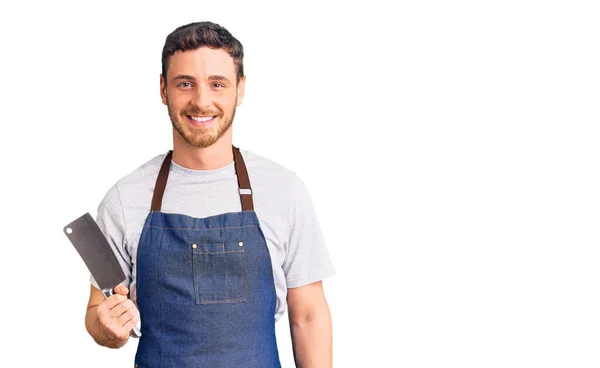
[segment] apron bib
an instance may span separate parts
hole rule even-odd
[[[270,254],[253,205],[252,193],[246,167],[238,148],[232,146],[242,208],[242,212],[232,212],[198,219],[186,215],[161,212],[162,199],[166,185],[172,157],[172,150],[165,157],[157,179],[150,212],[145,221],[137,251],[137,302],[140,314],[142,336],[139,341],[135,362],[137,368],[239,368],[280,368],[275,332],[275,319],[276,295]]]

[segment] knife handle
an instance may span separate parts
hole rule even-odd
[[[141,332],[137,326],[134,326],[132,330],[130,332],[130,336],[136,338],[142,337],[141,336]],[[107,298],[113,295],[114,295],[114,290],[111,288],[108,289],[104,289],[103,288],[102,293],[106,299]]]

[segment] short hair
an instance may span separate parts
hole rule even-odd
[[[239,82],[243,75],[243,46],[228,30],[218,24],[207,21],[202,21],[180,26],[167,36],[162,53],[162,74],[166,84],[166,77],[169,64],[169,58],[177,51],[184,51],[195,50],[201,47],[206,46],[212,49],[222,49],[228,53],[233,59],[234,65],[236,72],[236,82]]]

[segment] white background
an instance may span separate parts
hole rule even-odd
[[[144,2],[4,2],[0,9],[1,59],[2,240],[1,265],[2,367],[132,367],[137,342],[115,351],[97,346],[87,334],[83,323],[89,288],[87,268],[62,232],[63,226],[87,211],[92,214],[110,186],[150,158],[171,148],[171,126],[159,96],[160,57],[165,36],[180,25],[208,19],[227,27],[245,46],[246,96],[234,122],[234,144],[274,160],[299,173],[310,190],[337,274],[324,284],[334,321],[334,367],[598,367],[600,363],[599,226],[600,219],[599,130],[600,64],[599,13],[592,1],[427,1],[401,2],[365,1],[353,6],[345,2],[285,2],[164,1],[155,6]],[[294,366],[286,314],[276,326],[283,367]]]

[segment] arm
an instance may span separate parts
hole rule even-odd
[[[115,288],[115,294],[105,299],[101,291],[92,285],[85,318],[85,325],[88,332],[99,345],[111,348],[119,348],[126,344],[129,338],[129,333],[139,320],[139,316],[133,301],[127,298],[128,289],[121,284]]]
[[[88,332],[99,345],[114,348],[122,347],[128,340],[129,332],[139,319],[136,307],[133,302],[127,298],[129,291],[122,283],[113,289],[115,294],[105,299],[92,275],[90,275],[91,289],[85,319],[85,325]],[[98,207],[96,221],[101,230],[116,256],[127,279],[123,282],[131,282],[132,261],[126,245],[127,233],[124,211],[117,185],[116,183],[108,191]]]
[[[332,322],[329,308],[324,293],[321,281],[296,288],[289,288],[287,296],[288,311],[294,356],[296,366],[300,368],[332,368]]]

